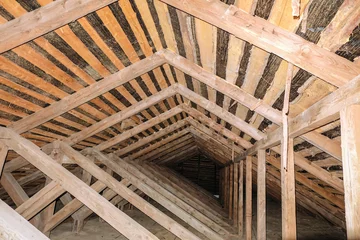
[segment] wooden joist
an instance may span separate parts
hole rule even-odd
[[[0,179],[2,175],[2,174],[6,159],[8,153],[8,149],[6,145],[2,144],[0,144]]]
[[[51,178],[74,196],[85,204],[97,214],[125,236],[129,238],[142,238],[157,239],[153,234],[138,224],[132,219],[120,211],[96,192],[60,165],[39,149],[36,145],[20,136],[12,130],[4,128],[0,128],[0,136],[8,146],[22,156],[32,164]]]
[[[353,63],[312,43],[305,40],[299,36],[274,25],[264,19],[256,17],[237,8],[216,0],[212,0],[210,5],[208,0],[187,0],[183,1],[171,0],[160,0],[163,2],[190,14],[224,30],[266,51],[271,52],[318,77],[336,86],[340,86],[349,81],[360,73],[360,67]]]

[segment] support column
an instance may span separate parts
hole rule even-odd
[[[237,226],[238,224],[238,195],[239,187],[238,182],[239,174],[238,176],[239,168],[239,163],[234,163],[234,174],[233,181],[234,191],[233,198],[234,196],[233,205],[233,220],[234,226]]]
[[[265,150],[261,149],[258,152],[257,174],[257,239],[266,239],[266,155]]]
[[[360,105],[353,105],[346,108],[340,112],[341,126],[341,140],[342,150],[343,172],[344,186],[345,208],[346,219],[347,239],[360,239],[360,214],[359,210],[360,204],[360,124],[359,120],[360,114]]]
[[[296,212],[295,189],[295,182],[294,161],[293,138],[289,138],[288,141],[287,155],[282,154],[281,158],[287,157],[287,162],[285,167],[284,164],[284,159],[282,159],[281,164],[281,180],[282,202],[282,239],[289,240],[296,239]]]
[[[234,171],[233,173],[234,166],[233,164],[229,166],[229,218],[232,219],[233,219],[233,208],[234,210],[233,203],[233,177]]]
[[[242,236],[243,238],[244,226],[244,200],[243,196],[244,178],[244,161],[240,161],[239,166],[239,197],[238,216],[238,231],[240,239]]]
[[[246,194],[245,192],[246,200],[246,208],[245,212],[246,218],[246,240],[251,240],[252,236],[252,158],[251,156],[247,156],[246,161]]]

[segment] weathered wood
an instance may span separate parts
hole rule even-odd
[[[296,209],[295,188],[295,184],[294,161],[293,139],[289,138],[288,145],[287,160],[287,164],[288,165],[284,166],[284,161],[281,161],[281,175],[282,207],[282,239],[296,239]]]
[[[360,215],[359,211],[360,199],[360,176],[359,172],[360,164],[360,141],[359,137],[360,131],[359,121],[360,113],[360,105],[352,105],[347,107],[340,112],[341,128],[341,134],[343,165],[343,173],[345,193],[345,207],[346,219],[347,239],[356,239],[360,238]]]
[[[133,64],[123,69],[116,73],[106,77],[102,80],[78,91],[73,94],[63,98],[59,101],[52,104],[50,106],[40,110],[35,113],[24,118],[8,126],[13,129],[18,133],[23,133],[64,113],[89,101],[92,99],[105,93],[112,89],[124,84],[133,79],[165,63],[165,61],[158,52],[154,54],[154,55]]]
[[[266,239],[266,155],[265,150],[259,150],[257,156],[258,154],[257,175],[257,239]]]
[[[161,1],[179,9],[218,27],[264,50],[275,54],[299,67],[336,86],[338,86],[349,81],[360,73],[360,67],[353,63],[310,42],[295,34],[274,25],[264,19],[253,16],[233,6],[229,6],[219,1],[211,1],[211,5],[208,0],[188,0],[184,1],[168,0],[161,0]]]
[[[1,143],[0,144],[0,179],[1,177],[5,163],[8,151],[8,150],[7,146]]]
[[[0,30],[3,33],[0,39],[0,51],[1,53],[23,44],[49,32],[74,21],[77,19],[106,6],[116,1],[114,0],[108,0],[99,2],[94,0],[78,1],[72,1],[60,0],[46,5],[38,9],[25,14],[20,17],[1,25]]]
[[[39,240],[50,240],[48,238],[33,226],[25,219],[22,217],[10,207],[0,199],[0,213],[1,211],[0,218],[0,239],[18,239]]]
[[[239,190],[238,180],[239,178],[239,163],[234,163],[234,176],[233,181],[234,191],[234,195],[233,206],[234,204],[233,211],[233,224],[234,226],[238,226],[238,217],[239,193],[238,194]]]
[[[91,174],[96,178],[103,182],[110,188],[125,199],[134,206],[164,227],[173,233],[180,238],[191,239],[200,239],[192,233],[160,211],[130,190],[110,175],[101,169],[87,158],[64,143],[60,143],[60,147],[63,152],[70,158],[80,166]],[[111,161],[106,162],[102,159],[100,160],[108,167],[115,172],[119,174],[119,171],[117,171],[117,164]],[[138,189],[144,192],[140,187],[136,185],[132,179],[128,178]],[[121,176],[124,174],[120,174]]]
[[[28,220],[30,219],[38,213],[49,204],[55,200],[58,197],[66,191],[60,186],[60,185],[53,181],[52,181],[37,193],[30,198],[22,204],[17,208],[15,210],[22,216],[26,219]]]
[[[156,237],[125,214],[120,211],[96,192],[60,165],[39,149],[36,145],[20,136],[12,130],[4,128],[0,128],[0,137],[7,140],[3,141],[11,148],[26,159],[32,164],[51,178],[74,196],[85,204],[106,221],[121,233],[129,238],[138,239],[144,238],[157,239]]]
[[[246,200],[245,214],[246,222],[245,239],[247,240],[251,240],[252,238],[252,158],[253,157],[249,156],[246,159],[246,182],[245,187],[246,185],[246,190],[245,194]]]

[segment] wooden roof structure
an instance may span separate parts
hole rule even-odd
[[[292,239],[296,236],[295,203],[346,230],[350,240],[360,236],[360,216],[357,207],[360,202],[359,151],[358,129],[360,82],[360,0],[301,0],[269,0],[105,0],[101,1],[89,0],[20,0],[14,1],[0,0],[0,169],[1,183],[0,198],[10,205],[16,205],[16,212],[46,234],[71,215],[79,227],[93,211],[129,239],[157,239],[154,235],[112,205],[126,200],[182,239],[226,239],[243,233],[243,190],[246,197],[246,236],[252,236],[249,221],[252,182],[258,186],[258,211],[264,210],[265,191],[283,202],[283,239]],[[190,158],[202,152],[220,168],[220,194],[224,208],[206,193],[162,165],[174,165]],[[139,196],[136,189],[163,205],[202,234],[200,238],[169,218]],[[265,236],[264,214],[258,216],[258,236]],[[54,215],[54,201],[60,197],[65,207]],[[38,233],[33,239],[47,239],[29,224],[29,230]],[[12,210],[0,201],[0,210],[11,214]],[[187,193],[180,189],[185,186],[192,190]],[[14,231],[20,226],[6,226]]]

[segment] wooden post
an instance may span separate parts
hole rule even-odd
[[[293,138],[289,138],[288,144],[287,165],[286,169],[284,165],[284,161],[281,161],[281,176],[282,206],[282,239],[291,240],[296,238],[296,212],[295,189],[295,182],[294,161]],[[282,159],[284,156],[282,154]]]
[[[237,226],[238,224],[238,205],[239,193],[238,195],[239,189],[239,183],[238,185],[239,178],[239,174],[238,176],[239,170],[239,163],[234,163],[234,179],[233,177],[234,192],[233,197],[234,195],[233,206],[234,204],[233,211],[233,220],[234,226]]]
[[[261,149],[262,150],[258,150],[257,179],[257,239],[266,239],[266,155],[265,150]]]
[[[0,141],[0,179],[2,174],[3,169],[6,159],[8,151],[8,149],[6,145],[1,143]]]
[[[242,236],[243,238],[244,226],[244,203],[243,198],[244,176],[244,161],[241,161],[239,164],[239,197],[238,216],[238,231],[240,239]]]
[[[360,126],[359,122],[360,112],[360,105],[352,105],[340,111],[341,127],[341,140],[342,148],[343,170],[343,174],[345,194],[345,207],[346,219],[347,239],[360,239],[360,214],[359,210],[360,202],[360,135]]]
[[[229,166],[229,218],[232,219],[233,219],[233,208],[234,210],[233,205],[233,172],[234,174],[233,170],[234,168],[233,164]]]
[[[246,208],[245,212],[246,218],[246,240],[251,240],[252,236],[252,189],[252,158],[251,156],[247,156],[246,161],[246,191],[245,195],[246,199]]]

